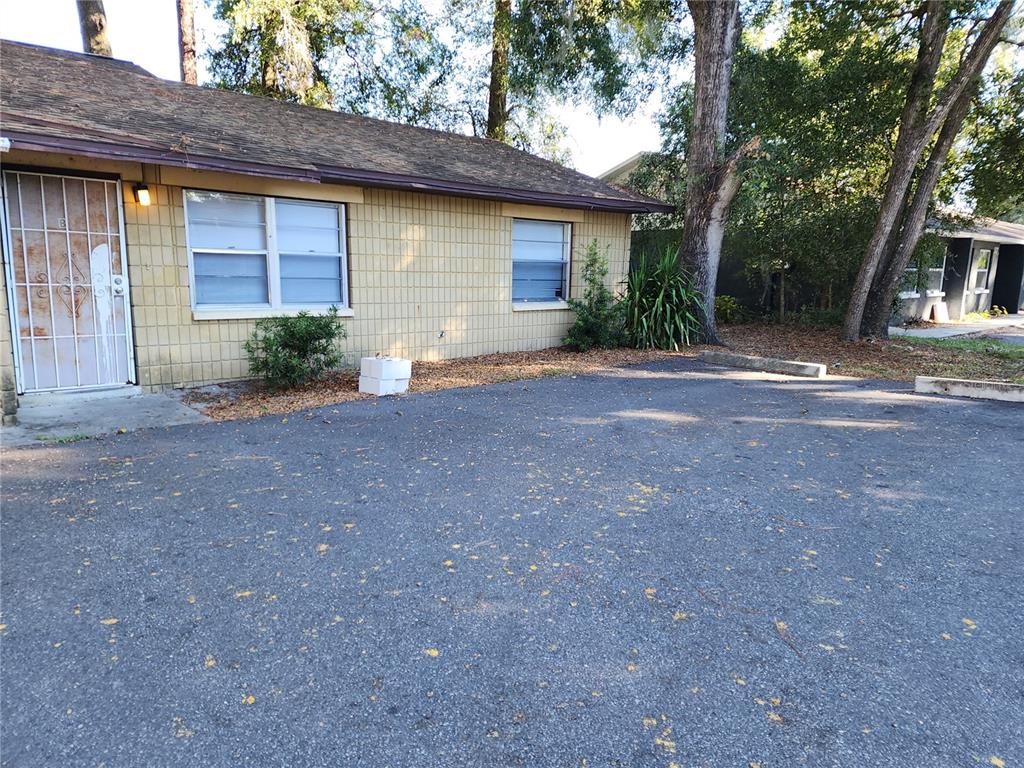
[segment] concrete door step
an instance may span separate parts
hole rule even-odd
[[[122,385],[120,386],[72,390],[33,392],[19,396],[19,409],[31,407],[57,405],[64,403],[96,399],[139,396],[143,394],[142,388],[137,385]]]

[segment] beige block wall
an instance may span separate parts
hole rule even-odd
[[[346,364],[356,366],[360,356],[382,353],[425,361],[502,352],[536,350],[558,345],[574,318],[571,310],[512,310],[511,218],[502,214],[502,203],[395,191],[366,189],[363,203],[347,204],[351,318],[344,319]],[[252,332],[255,320],[194,320],[192,316],[181,187],[150,185],[154,203],[146,208],[125,200],[125,218],[139,382],[148,388],[202,384],[246,377],[247,371],[243,342]],[[582,248],[595,239],[609,256],[609,285],[617,290],[628,268],[630,216],[622,214],[585,212],[573,228],[571,296],[581,295]]]
[[[425,361],[502,352],[535,350],[559,345],[574,316],[566,309],[514,311],[512,307],[511,219],[509,207],[497,202],[365,188],[361,201],[346,204],[352,317],[344,319],[346,365],[356,367],[360,356],[382,353]],[[125,228],[138,382],[149,390],[245,378],[248,370],[243,345],[254,329],[255,320],[194,320],[191,304],[182,187],[148,183],[153,203],[145,208],[134,202],[130,180],[123,183]],[[549,210],[543,214],[554,220],[579,219],[573,223],[571,296],[582,295],[582,250],[595,238],[609,259],[609,286],[618,291],[628,268],[630,221],[628,214]],[[0,328],[0,383],[13,379],[13,359],[5,305]],[[331,190],[311,184],[304,196],[316,200],[318,190]],[[48,157],[51,168],[60,159]]]

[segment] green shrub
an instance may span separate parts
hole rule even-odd
[[[652,348],[678,350],[682,346],[688,346],[699,338],[702,300],[689,275],[681,266],[676,252],[670,248],[659,258],[644,258],[629,275],[626,293],[623,300],[626,332],[629,342],[638,348]]]
[[[582,300],[571,299],[567,302],[575,312],[575,322],[563,341],[566,346],[584,352],[594,348],[609,348],[618,346],[623,342],[622,312],[612,292],[605,284],[608,271],[607,260],[600,251],[597,240],[593,240],[587,247],[583,266],[581,271],[585,286]]]
[[[297,386],[321,376],[324,372],[337,367],[343,358],[335,343],[347,336],[340,322],[337,307],[332,306],[326,314],[318,315],[302,312],[295,316],[277,316],[257,320],[254,332],[244,345],[249,361],[250,373],[263,379],[273,389]]]
[[[714,308],[716,321],[721,324],[726,324],[738,322],[744,319],[745,312],[736,298],[729,295],[721,295],[715,297]]]

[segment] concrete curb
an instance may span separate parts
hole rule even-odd
[[[921,376],[916,376],[915,381],[915,392],[926,394],[938,394],[977,399],[995,400],[1009,402],[1024,403],[1024,385],[1015,384],[1007,382],[967,380]]]
[[[824,378],[827,372],[824,364],[801,362],[715,351],[701,351],[698,356],[699,360],[712,364],[812,378]]]

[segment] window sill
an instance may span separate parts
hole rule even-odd
[[[944,291],[930,290],[926,292],[926,296],[934,298],[940,298],[946,295]]]
[[[304,308],[299,307],[279,308],[256,307],[224,308],[211,307],[207,308],[193,308],[192,317],[194,321],[204,321],[257,319],[278,316],[297,316],[302,310],[315,315],[322,315],[327,313],[328,307],[318,306]],[[354,318],[354,311],[350,308],[339,308],[338,315],[342,318]]]
[[[907,300],[920,298],[921,294],[916,292],[900,292],[897,297],[902,300]]]
[[[513,312],[522,311],[567,310],[569,309],[568,302],[561,300],[547,302],[512,302],[512,308]]]
[[[977,295],[981,295],[990,293],[989,289],[974,289],[974,293]]]

